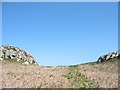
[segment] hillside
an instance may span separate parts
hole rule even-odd
[[[0,60],[3,61],[13,62],[25,64],[29,65],[30,64],[37,64],[37,63],[33,57],[27,52],[23,50],[20,48],[7,45],[3,45],[1,46],[0,47]]]
[[[118,62],[120,54],[120,51],[116,51],[118,52],[113,52],[99,57],[97,61],[95,62],[87,63],[78,65],[62,66],[41,66],[34,64],[23,64],[24,62],[20,63],[17,61],[16,60],[20,58],[17,55],[15,59],[7,57],[7,59],[2,57],[1,58],[0,64],[2,65],[2,69],[0,69],[2,73],[2,77],[0,77],[2,85],[2,88],[117,88],[118,86]],[[5,56],[5,57],[7,56],[3,54],[0,56]],[[6,48],[8,49],[6,50],[12,50],[10,49]],[[29,62],[29,59],[26,60]],[[9,54],[10,56],[13,54]],[[12,62],[9,60],[13,60]],[[107,57],[109,58],[106,58]]]

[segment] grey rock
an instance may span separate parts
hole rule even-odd
[[[3,61],[3,58],[0,58],[0,61]]]
[[[17,62],[21,61],[19,60],[21,59],[17,59]]]
[[[102,62],[107,61],[114,58],[118,57],[119,59],[120,55],[120,51],[115,51],[117,52],[113,52],[99,57],[97,61],[98,62]]]
[[[0,57],[4,56],[3,55],[3,51],[2,53],[3,50],[3,47],[1,45],[0,48]]]
[[[22,64],[29,65],[29,62],[27,61]]]
[[[37,63],[33,57],[27,52],[26,52],[20,48],[7,45],[3,45],[1,46],[0,47],[0,57],[1,59],[0,60],[4,60],[4,58],[10,59],[14,59],[18,61],[17,62],[23,61],[25,65],[26,64],[37,64]]]
[[[106,56],[106,60],[107,60],[111,57],[109,56],[110,55]]]

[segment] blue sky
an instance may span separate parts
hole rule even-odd
[[[14,46],[19,47],[30,53],[36,60],[39,64],[44,65],[48,65],[52,66],[59,65],[67,65],[80,64],[82,63],[95,61],[97,60],[99,56],[106,54],[110,52],[118,50],[118,13],[117,9],[118,9],[117,3],[109,2],[100,3],[90,2],[85,3],[81,2],[77,3],[78,2],[63,2],[59,3],[51,2],[48,3],[44,2],[35,3],[31,2],[22,2],[17,3],[11,2],[7,2],[9,3],[3,3],[3,29],[2,33],[3,37],[3,43],[1,44],[5,44]]]

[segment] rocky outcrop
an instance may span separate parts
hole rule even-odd
[[[37,63],[33,57],[27,52],[26,52],[23,50],[17,47],[15,47],[7,45],[4,45],[0,46],[0,61],[5,61],[6,59],[9,60],[14,60],[18,62],[22,62],[22,64],[29,64],[27,65],[32,64],[37,64]]]
[[[117,52],[113,52],[99,57],[97,61],[98,62],[102,62],[107,61],[111,59],[119,57],[118,58],[120,57],[120,51],[115,51]]]

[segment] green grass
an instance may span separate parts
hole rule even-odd
[[[69,80],[73,78],[71,75],[67,74],[68,75],[62,75],[66,78],[69,79]]]
[[[73,88],[97,88],[97,85],[93,84],[93,82],[89,80],[86,79],[84,75],[82,75],[79,73],[78,72],[79,68],[78,68],[75,66],[71,66],[67,69],[69,69],[69,71],[66,75],[62,75],[70,81]]]
[[[22,61],[17,61],[17,59],[12,59],[4,58],[4,62],[5,61],[4,63],[12,63],[18,64],[22,64],[28,60]],[[28,65],[36,65],[34,64],[28,63],[30,64]]]
[[[118,63],[118,61],[120,58],[115,58],[111,59],[105,62],[108,63],[114,63],[112,64],[117,63]],[[104,61],[103,63],[105,63]]]
[[[12,59],[4,58],[4,61],[11,63],[17,63],[21,64],[25,62],[26,61],[19,61],[18,63],[17,59]]]
[[[42,84],[41,84],[36,88],[41,88],[42,86]]]
[[[112,63],[113,64],[118,63],[119,58],[115,58],[111,59],[107,60],[108,61],[100,62],[92,63],[92,65],[101,64],[111,64]]]
[[[71,84],[73,87],[74,88],[98,88],[98,85],[94,83],[92,82],[94,81],[87,80],[85,76],[80,74],[79,72],[78,72],[80,68],[78,68],[79,65],[70,65],[68,69],[69,69],[69,72],[65,75],[63,75],[64,77],[68,79],[71,83]],[[114,64],[118,63],[118,61],[120,58],[114,58],[107,61],[103,62],[92,62],[81,64],[80,65],[87,65],[85,64],[93,65],[97,65],[110,64]]]
[[[113,64],[118,63],[118,61],[120,58],[112,58],[114,59],[110,59],[106,61],[102,62],[90,62],[82,64],[79,65],[87,65],[85,64],[93,65],[104,64],[108,64],[112,63]]]
[[[53,66],[46,66],[47,68],[51,68]]]
[[[78,67],[80,65],[71,65],[68,67]]]

